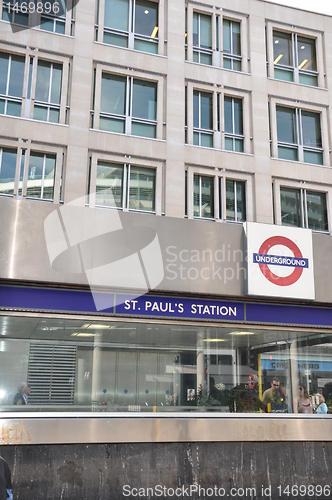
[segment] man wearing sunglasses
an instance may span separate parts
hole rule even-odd
[[[263,402],[267,407],[268,403],[272,404],[276,399],[276,398],[280,392],[280,382],[279,378],[275,377],[274,377],[271,383],[271,387],[265,391],[264,390],[263,397]]]

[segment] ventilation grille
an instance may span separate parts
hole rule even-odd
[[[76,367],[76,346],[72,346],[45,344],[30,344],[28,372],[28,383],[31,388],[31,393],[29,397],[29,403],[39,405],[72,405],[74,401],[75,375]]]

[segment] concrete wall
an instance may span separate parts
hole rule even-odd
[[[158,485],[168,488],[189,488],[191,484],[203,488],[225,488],[225,498],[230,498],[231,488],[256,488],[256,497],[248,491],[246,497],[240,489],[237,498],[295,498],[287,495],[280,496],[278,486],[308,485],[330,485],[332,456],[332,443],[317,442],[287,443],[276,442],[264,443],[246,442],[248,443],[187,443],[145,444],[59,445],[0,447],[1,455],[6,458],[12,471],[14,496],[15,500],[106,500],[118,500],[126,498],[123,494],[123,486],[128,485],[132,488],[154,488]],[[201,489],[201,494],[193,492],[191,498],[223,498],[217,494],[211,495],[211,490],[205,496]],[[332,498],[332,493],[321,496],[302,496],[302,498]],[[156,498],[159,496],[145,494],[144,498]],[[188,498],[184,495],[172,498]],[[270,486],[272,497],[267,493]]]

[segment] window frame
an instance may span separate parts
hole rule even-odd
[[[193,145],[204,147],[208,147],[213,148],[213,133],[214,135],[213,126],[213,117],[215,113],[213,107],[213,92],[207,92],[195,89],[193,92],[193,103],[194,103],[195,93],[197,93],[198,101],[198,120],[199,126],[197,127],[194,126],[195,117],[194,112],[194,104],[193,106]],[[202,127],[202,100],[203,94],[210,95],[211,101],[209,107],[211,104],[212,116],[212,128],[206,129]],[[208,137],[212,138],[212,145],[208,146],[202,145],[202,137]],[[195,144],[195,134],[199,135],[198,136],[198,144]]]
[[[270,113],[270,129],[271,151],[271,158],[281,161],[293,161],[310,165],[323,166],[330,166],[329,154],[326,146],[329,144],[329,138],[327,124],[327,109],[323,106],[313,105],[305,103],[297,102],[298,106],[294,106],[294,101],[290,101],[286,99],[278,99],[270,97],[269,101]],[[296,137],[297,143],[289,143],[282,141],[278,141],[277,126],[277,107],[282,108],[287,108],[295,111]],[[299,122],[299,117],[301,118],[303,112],[307,112],[319,115],[320,121],[320,126],[321,140],[322,144],[320,148],[303,145],[302,122]],[[279,158],[278,151],[279,144],[286,147],[292,148],[297,150],[297,160]],[[322,155],[322,163],[312,163],[304,161],[304,152],[314,152]]]
[[[4,101],[4,114],[1,113],[0,116],[18,117],[18,115],[7,114],[8,106],[8,102],[13,103],[20,103],[20,116],[22,116],[23,100],[25,80],[24,75],[25,77],[25,65],[26,63],[24,54],[20,54],[4,51],[0,45],[0,50],[1,54],[4,54],[8,56],[8,63],[6,83],[6,94],[0,94],[0,99]],[[9,95],[9,89],[10,83],[12,76],[11,71],[12,65],[12,61],[13,57],[21,57],[23,60],[24,69],[22,85],[22,97],[13,96]]]
[[[16,151],[16,162],[13,194],[0,194],[0,197],[8,197],[16,199],[27,199],[30,201],[39,201],[59,204],[63,202],[64,196],[65,175],[66,167],[66,148],[53,146],[41,145],[37,143],[32,144],[30,139],[28,142],[5,140],[1,140],[0,146],[0,150],[7,149],[12,149]],[[36,153],[44,155],[55,155],[55,173],[53,187],[53,198],[40,198],[27,196],[27,191],[30,153]]]
[[[194,46],[194,28],[193,31],[193,61],[199,63],[199,64],[212,65],[212,61],[213,51],[212,47],[213,45],[212,41],[213,37],[212,32],[212,28],[213,16],[209,14],[200,12],[195,10],[193,13],[193,23],[196,14],[198,17],[197,21],[198,27],[198,44]],[[211,48],[206,48],[201,46],[201,16],[209,17],[211,21]],[[205,56],[209,56],[211,62],[207,63],[208,62],[201,62],[201,58]],[[195,57],[195,54],[197,54],[198,61],[194,61]]]
[[[102,209],[106,209],[135,212],[156,215],[161,215],[164,211],[165,200],[163,191],[162,191],[163,179],[165,168],[164,162],[159,160],[147,160],[133,156],[130,157],[130,162],[127,157],[120,158],[119,155],[90,152],[89,156],[90,160],[88,169],[86,190],[87,194],[87,203],[89,207],[93,208],[97,207]],[[154,195],[155,203],[154,211],[139,210],[128,208],[129,187],[127,184],[128,175],[124,177],[124,181],[122,187],[122,207],[103,206],[96,204],[96,187],[98,162],[105,162],[118,165],[124,167],[124,165],[146,169],[150,169],[155,171],[155,191]]]
[[[228,69],[232,71],[242,71],[242,53],[243,49],[242,36],[242,24],[241,20],[237,20],[226,17],[223,17],[223,26],[222,30],[224,36],[224,21],[230,22],[230,45],[231,49],[230,52],[226,52],[223,48],[223,68]],[[233,33],[232,27],[234,22],[240,25],[240,55],[234,53],[233,46],[234,46]],[[225,68],[225,59],[228,59],[230,62],[231,68]],[[237,62],[240,64],[240,69],[234,69],[234,63]]]
[[[298,28],[294,31],[294,27],[279,23],[270,21],[266,21],[267,51],[267,72],[268,78],[289,84],[304,85],[305,87],[324,88],[326,87],[326,79],[324,66],[323,47],[323,33],[320,31],[312,29]],[[274,73],[275,66],[274,63],[274,31],[291,35],[292,39],[292,54],[293,64],[291,67],[279,65],[280,67],[287,68],[293,73],[293,81],[289,81],[275,78]],[[299,72],[296,66],[297,54],[297,49],[295,45],[297,37],[309,39],[315,41],[316,62],[317,70],[313,71],[300,70],[300,74],[305,74],[317,76],[317,85],[311,85],[299,81]]]
[[[98,64],[96,68],[94,87],[92,98],[93,99],[91,113],[92,117],[91,122],[93,125],[92,129],[108,133],[117,133],[134,137],[139,137],[143,139],[156,140],[164,140],[165,131],[163,126],[164,106],[163,93],[164,95],[164,76],[151,73],[150,74],[128,69],[120,70],[114,67]],[[114,132],[100,129],[100,119],[101,115],[107,116],[109,113],[101,111],[101,104],[102,78],[103,74],[113,75],[116,77],[121,77],[126,78],[126,82],[130,81],[139,80],[144,81],[148,83],[152,83],[156,85],[156,120],[143,119],[132,116],[132,100],[133,88],[131,85],[130,92],[126,84],[125,107],[126,114],[122,117],[125,119],[125,132]],[[135,136],[131,134],[132,122],[146,124],[155,126],[156,136],[152,138],[147,136]]]
[[[253,196],[254,174],[246,173],[244,174],[239,166],[239,171],[224,169],[216,169],[209,167],[202,167],[195,165],[188,164],[186,167],[186,188],[187,210],[184,216],[189,219],[197,219],[214,221],[220,223],[242,224],[244,222],[237,220],[233,220],[227,219],[226,206],[227,195],[226,192],[226,181],[229,180],[238,183],[244,183],[245,191],[245,211],[246,221],[254,221],[254,207],[255,201]],[[214,200],[214,218],[194,216],[194,176],[214,177],[214,192],[213,196]]]
[[[164,0],[148,0],[150,3],[157,4],[157,15],[158,29],[153,42],[152,42],[157,48],[155,52],[146,51],[135,48],[135,41],[151,42],[151,36],[143,35],[135,32],[135,19],[136,0],[128,0],[128,31],[123,31],[119,29],[106,27],[104,18],[105,12],[105,0],[99,0],[98,5],[96,8],[96,32],[95,41],[102,44],[114,46],[120,49],[140,51],[148,54],[157,55],[155,54],[164,55],[165,53],[164,30],[165,19],[164,8]],[[105,42],[105,33],[109,33],[118,36],[120,36],[127,39],[127,47],[122,46]]]
[[[304,181],[295,182],[281,177],[274,177],[273,180],[274,206],[274,223],[278,225],[282,225],[281,212],[281,190],[284,188],[300,192],[301,226],[292,226],[308,229],[308,220],[307,215],[308,211],[306,202],[306,193],[310,193],[325,194],[327,225],[327,230],[310,229],[314,232],[317,232],[323,234],[330,234],[331,232],[332,208],[330,202],[332,194],[332,186]]]

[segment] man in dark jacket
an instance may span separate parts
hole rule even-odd
[[[0,455],[0,500],[5,500],[10,497],[11,491],[12,490],[11,473],[8,465],[6,461]],[[9,490],[10,494],[7,493],[7,490]]]

